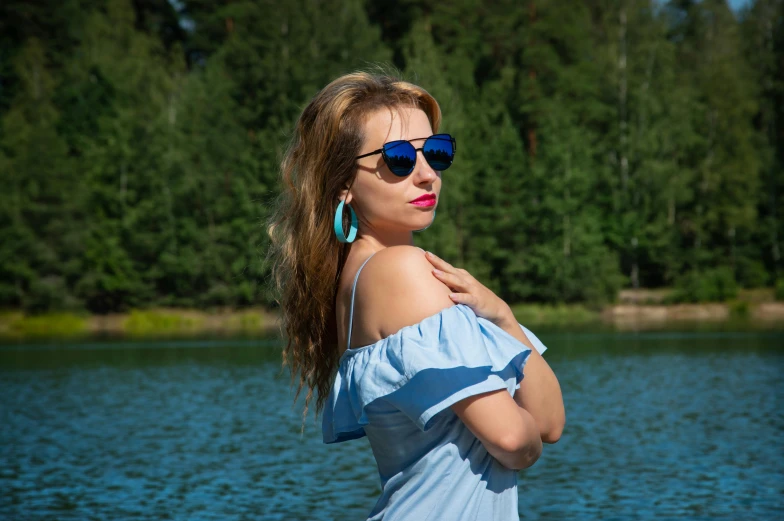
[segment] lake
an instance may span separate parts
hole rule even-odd
[[[279,340],[209,340],[196,341],[120,342],[0,346],[0,520],[124,520],[129,519],[222,520],[364,520],[380,492],[378,474],[366,439],[328,446],[321,443],[320,419],[309,413],[304,433],[300,436],[302,396],[295,406],[287,372],[281,370]],[[550,333],[533,329],[549,347],[546,357],[561,381],[567,412],[567,426],[559,443],[547,446],[535,466],[519,473],[519,508],[522,519],[771,519],[784,514],[784,416],[782,378],[784,367],[784,331],[715,331],[628,333]]]

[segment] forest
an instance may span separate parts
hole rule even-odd
[[[319,89],[343,73],[383,66],[426,88],[439,101],[445,118],[440,130],[456,136],[459,150],[453,166],[442,174],[443,186],[435,222],[414,241],[467,270],[508,302],[611,303],[623,288],[673,288],[676,301],[707,301],[728,299],[740,288],[784,288],[784,0],[756,0],[735,11],[724,0],[558,0],[445,0],[441,2],[348,0],[4,0],[0,12],[0,308],[36,313],[71,310],[101,314],[154,307],[217,308],[275,307],[265,257],[268,240],[263,224],[278,190],[279,163],[299,113]]]

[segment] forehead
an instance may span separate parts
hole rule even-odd
[[[366,143],[380,146],[387,141],[398,140],[405,140],[430,136],[433,132],[427,116],[422,109],[411,107],[385,107],[369,114],[364,123],[364,135]]]

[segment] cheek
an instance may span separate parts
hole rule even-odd
[[[405,194],[396,190],[388,185],[383,186],[385,187],[372,188],[364,192],[364,200],[367,201],[365,208],[366,217],[370,219],[381,218],[385,220],[396,220],[401,217],[401,208],[404,208],[407,202],[405,198]]]

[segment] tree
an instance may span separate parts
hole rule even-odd
[[[34,310],[76,305],[66,288],[67,265],[77,250],[74,198],[80,187],[65,142],[58,134],[59,113],[53,102],[56,83],[49,73],[47,57],[40,41],[31,37],[16,58],[14,67],[20,86],[10,110],[3,115],[0,136],[0,167],[7,184],[0,200],[0,303],[5,306],[19,307]]]

